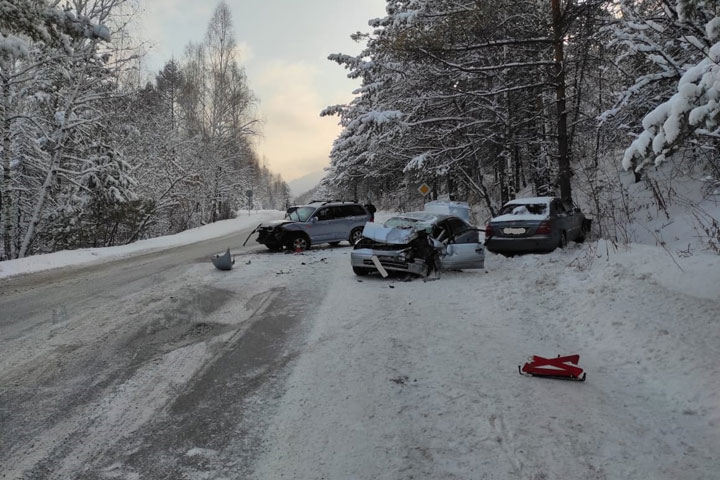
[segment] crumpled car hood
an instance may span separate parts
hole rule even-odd
[[[259,226],[262,227],[277,227],[286,224],[295,222],[284,219],[282,220],[277,220],[268,222],[264,222]]]
[[[385,227],[380,224],[372,222],[367,222],[363,231],[363,236],[376,242],[390,244],[406,244],[414,240],[417,236],[416,232],[412,229],[408,228],[399,228]]]

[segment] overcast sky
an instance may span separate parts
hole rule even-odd
[[[344,68],[326,59],[329,53],[357,54],[361,47],[349,38],[356,31],[369,32],[368,19],[385,16],[385,0],[225,0],[231,10],[236,39],[243,52],[242,63],[246,70],[249,85],[259,99],[259,115],[265,121],[263,138],[256,143],[259,155],[267,157],[270,169],[289,181],[326,167],[332,143],[340,131],[336,117],[319,118],[319,112],[328,105],[348,102],[352,97],[352,91],[359,86],[358,81],[348,79]],[[143,35],[151,47],[146,63],[151,72],[157,71],[173,56],[181,58],[187,42],[202,42],[210,18],[219,1],[177,0],[145,0],[142,24]]]

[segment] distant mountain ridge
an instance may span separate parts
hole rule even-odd
[[[307,192],[317,186],[325,175],[324,169],[319,171],[316,171],[294,180],[287,182],[290,189],[290,193],[293,198],[295,198]]]

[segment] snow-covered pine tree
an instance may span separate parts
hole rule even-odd
[[[623,4],[623,16],[614,29],[614,34],[625,55],[634,58],[636,69],[641,70],[650,66],[652,70],[638,76],[633,84],[622,93],[615,108],[607,113],[624,119],[640,115],[643,129],[626,150],[623,159],[623,167],[638,173],[650,164],[659,165],[680,149],[690,147],[694,149],[694,157],[704,157],[708,167],[717,172],[720,166],[715,153],[719,147],[720,129],[717,122],[720,109],[720,19],[720,6],[715,2],[682,1],[672,5],[658,2],[627,2]]]
[[[585,21],[602,8],[602,2],[557,3],[555,32],[551,4],[532,0],[485,3],[450,0],[413,0],[387,3],[387,17],[370,21],[374,29],[365,49],[359,56],[333,55],[329,58],[348,68],[350,77],[363,79],[358,97],[350,104],[327,108],[323,114],[339,114],[344,128],[333,149],[328,185],[346,189],[371,177],[373,188],[390,191],[413,189],[421,180],[433,185],[437,191],[477,197],[493,211],[495,202],[505,202],[532,181],[537,194],[552,193],[551,177],[563,170],[563,194],[569,196],[569,162],[572,142],[581,112],[580,103],[568,103],[563,99],[581,88],[585,63],[575,56],[590,48],[585,40],[582,48],[575,48],[571,39],[586,39],[593,22]],[[568,128],[563,120],[572,105],[575,123]],[[383,185],[382,176],[396,183]],[[558,158],[566,159],[561,170]],[[489,186],[489,173],[495,181]],[[568,77],[574,83],[565,85]]]

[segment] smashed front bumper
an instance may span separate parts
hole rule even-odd
[[[359,248],[351,251],[351,263],[352,267],[377,270],[372,260],[373,256],[377,257],[383,267],[389,271],[404,272],[422,276],[426,276],[428,272],[428,267],[425,261],[420,258],[408,258],[408,254],[407,250],[382,250],[370,248]]]
[[[282,248],[284,244],[285,231],[279,227],[268,226],[268,227],[262,226],[257,229],[258,236],[256,240],[257,242],[265,245],[270,248]]]

